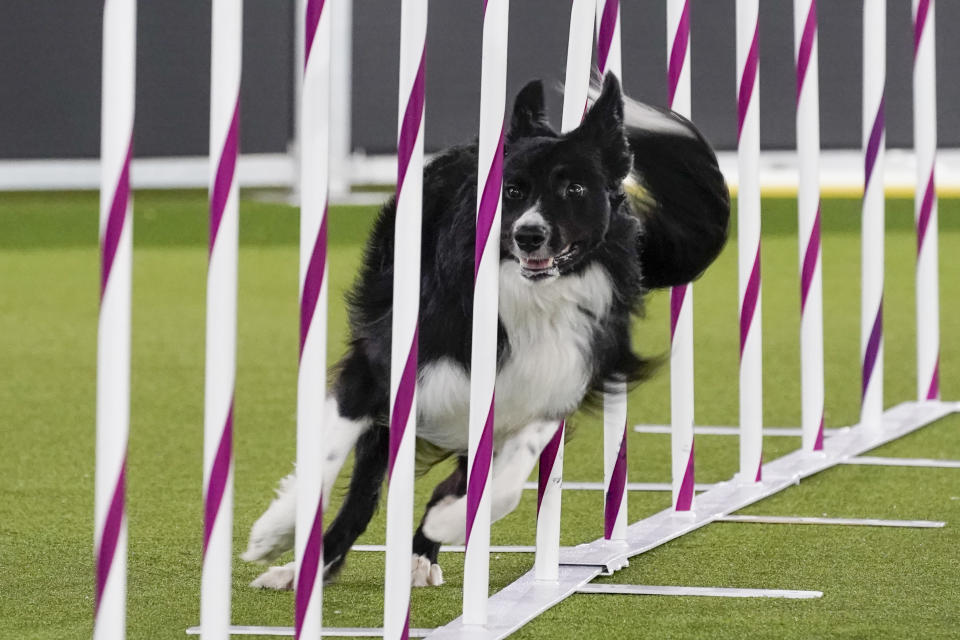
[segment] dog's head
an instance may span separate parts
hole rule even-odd
[[[631,154],[624,134],[623,102],[618,81],[612,75],[607,78],[600,95],[577,128],[560,136],[546,121],[542,83],[533,81],[518,93],[507,138],[504,166],[501,259],[519,261],[521,274],[529,280],[549,280],[582,269],[592,251],[603,241],[609,227],[611,212],[622,200],[622,183],[631,168]]]

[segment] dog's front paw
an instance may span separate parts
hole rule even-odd
[[[416,587],[435,586],[439,586],[443,584],[443,574],[441,568],[438,564],[432,564],[427,557],[415,554],[412,557],[411,586]]]
[[[463,544],[465,536],[466,506],[466,501],[465,497],[447,496],[429,509],[424,519],[422,527],[424,535],[431,540],[448,544]]]
[[[240,556],[244,561],[253,562],[268,563],[293,547],[295,530],[295,478],[292,474],[282,480],[277,491],[277,496],[251,528],[247,550]]]
[[[292,590],[294,586],[295,567],[293,562],[283,566],[274,566],[270,568],[251,582],[250,586],[255,588],[281,590]]]

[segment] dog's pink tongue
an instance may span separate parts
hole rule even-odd
[[[553,258],[537,259],[525,258],[521,260],[524,267],[530,269],[544,269],[553,265]]]

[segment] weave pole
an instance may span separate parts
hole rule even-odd
[[[695,471],[694,444],[694,378],[693,337],[693,286],[689,284],[671,288],[670,299],[671,354],[670,361],[672,493],[674,510],[684,512],[693,510]],[[667,45],[668,65],[667,72],[667,107],[687,118],[691,117],[690,52],[690,0],[667,0]]]
[[[604,433],[604,536],[607,540],[622,541],[626,539],[627,515],[627,466],[626,462],[627,404],[626,383],[616,380],[609,380],[603,397]],[[596,57],[598,70],[602,76],[608,73],[615,75],[622,82],[620,7],[619,0],[597,0],[596,13],[597,50]]]
[[[935,56],[935,0],[913,0],[914,32],[914,68],[913,87],[914,109],[914,141],[917,170],[915,201],[915,217],[917,233],[917,260],[916,283],[917,318],[917,382],[918,400],[935,400],[940,398],[939,379],[938,222],[935,168],[937,142]]]
[[[738,250],[740,349],[740,480],[744,482],[762,481],[762,370],[761,331],[760,220],[759,147],[758,0],[736,0],[736,56],[738,75],[738,159],[739,181],[738,204]]]
[[[233,505],[233,464],[232,455],[233,405],[236,363],[238,232],[238,187],[236,176],[239,136],[239,95],[241,71],[242,5],[241,0],[214,0],[212,7],[210,132],[211,169],[209,259],[207,286],[204,437],[204,483],[205,519],[201,589],[201,632],[204,638],[229,639],[231,586]]]
[[[801,285],[801,416],[802,450],[806,452],[823,450],[824,406],[824,390],[821,214],[819,168],[820,141],[819,130],[819,86],[816,0],[794,0],[794,21],[797,101],[796,106],[796,141],[799,165],[798,186],[798,222],[799,262]]]
[[[106,0],[104,4],[101,127],[101,175],[99,221],[99,240],[101,255],[100,305],[98,326],[95,490],[94,522],[95,588],[93,637],[98,640],[125,638],[127,546],[127,522],[125,508],[125,481],[127,446],[129,430],[132,251],[132,210],[129,179],[134,117],[136,26],[136,4],[134,0]]]
[[[331,39],[330,11],[324,0],[308,0],[305,7],[305,48],[301,114],[301,189],[299,274],[300,292],[300,342],[297,399],[297,490],[295,548],[295,637],[320,639],[322,626],[323,520],[323,504],[322,491],[325,400],[328,291],[327,262],[327,215],[329,184],[330,43]]]
[[[862,133],[865,172],[862,211],[861,357],[862,375],[860,423],[876,428],[881,427],[883,410],[883,297],[884,275],[884,220],[885,216],[884,183],[885,140],[884,95],[886,68],[886,0],[865,0],[863,20],[863,103]]]
[[[464,571],[463,606],[464,622],[469,625],[485,625],[487,620],[487,604],[489,580],[489,542],[491,513],[489,480],[493,450],[493,441],[498,318],[498,293],[502,192],[503,149],[508,27],[508,0],[484,0],[478,164],[477,211],[472,335],[465,564]]]
[[[425,61],[428,0],[404,0],[401,4],[398,128],[398,170],[395,227],[391,371],[390,438],[388,478],[384,620],[384,638],[407,640],[409,632],[415,452],[419,293],[422,217]]]
[[[559,557],[565,422],[561,421],[553,437],[541,454],[539,461],[539,471],[535,572],[536,580],[557,581],[559,574]],[[585,112],[588,98],[593,48],[595,10],[597,6],[594,0],[572,0],[568,42],[561,127],[562,132],[570,131],[579,125]],[[605,428],[605,450],[607,437]]]

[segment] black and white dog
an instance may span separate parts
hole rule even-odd
[[[638,381],[650,373],[651,365],[632,350],[629,327],[649,290],[693,281],[715,258],[726,242],[730,199],[713,150],[691,123],[677,114],[623,99],[617,79],[609,75],[579,128],[560,136],[546,121],[541,83],[529,83],[517,97],[505,146],[498,343],[492,493],[493,520],[503,517],[518,504],[524,483],[560,419],[572,414],[588,397],[602,392],[605,380]],[[474,144],[447,149],[426,166],[424,185],[417,426],[418,473],[453,455],[458,463],[452,474],[436,487],[414,539],[412,585],[441,585],[442,572],[436,563],[440,544],[462,542],[465,530],[465,492],[476,197],[477,148]],[[351,339],[327,401],[324,502],[349,451],[355,447],[355,466],[345,500],[324,538],[325,579],[330,580],[340,571],[350,547],[367,526],[377,506],[388,461],[388,417],[395,202],[384,205],[367,244],[363,266],[349,298]],[[284,478],[274,501],[253,526],[244,560],[268,562],[293,546],[295,514],[295,477]],[[251,583],[258,587],[292,588],[293,564],[272,568]]]

